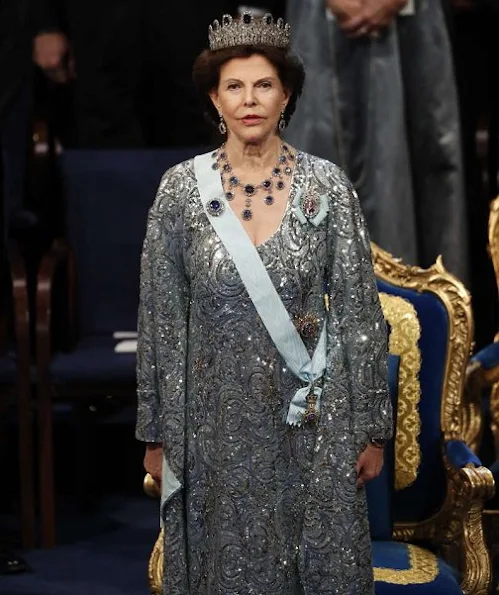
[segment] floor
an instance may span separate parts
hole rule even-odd
[[[142,464],[143,446],[134,439],[134,411],[111,411],[98,411],[88,433],[74,434],[78,424],[71,423],[71,417],[61,416],[56,432],[57,547],[51,550],[22,551],[16,544],[18,538],[16,481],[4,482],[0,491],[0,544],[16,550],[26,561],[29,567],[27,572],[11,575],[0,575],[0,595],[148,595],[147,580],[148,558],[159,532],[159,502],[148,497],[142,491],[143,468]],[[15,456],[16,435],[4,426],[0,442],[0,477],[15,477],[17,468]],[[75,469],[81,470],[83,464],[84,472],[74,473]]]
[[[158,503],[144,497],[107,497],[97,514],[66,519],[60,523],[61,544],[53,550],[36,550],[21,553],[31,569],[27,573],[0,577],[0,594],[8,595],[147,595],[147,567],[148,557],[157,536],[158,526]]]

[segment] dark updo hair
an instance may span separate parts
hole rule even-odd
[[[266,45],[246,45],[227,48],[215,51],[206,50],[201,53],[196,60],[193,67],[193,79],[200,96],[207,118],[217,126],[219,122],[219,116],[209,97],[209,93],[218,87],[220,78],[220,72],[223,65],[235,58],[248,58],[255,54],[263,56],[273,65],[277,72],[282,85],[291,94],[284,115],[284,119],[287,125],[295,109],[297,100],[301,94],[305,79],[305,72],[302,62],[288,50]]]

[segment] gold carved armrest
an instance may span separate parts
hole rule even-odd
[[[443,553],[446,559],[460,569],[462,576],[461,588],[465,594],[485,595],[489,593],[492,577],[492,572],[489,553],[486,544],[483,529],[483,515],[484,505],[494,494],[494,479],[489,469],[483,466],[477,467],[470,465],[460,469],[454,469],[444,457],[448,479],[448,495],[444,509],[445,513],[440,520],[437,536],[437,540],[444,544]]]
[[[158,484],[152,477],[148,472],[144,477],[143,488],[145,493],[152,498],[160,498],[161,494],[160,486]]]
[[[461,572],[461,587],[465,595],[488,595],[492,578],[490,558],[486,545],[482,524],[484,503],[491,498],[494,492],[494,482],[492,474],[486,467],[469,466],[458,469],[452,467],[444,455],[447,478],[447,493],[444,507],[433,517],[420,523],[397,523],[394,530],[394,539],[407,542],[430,541],[437,547],[442,557]]]
[[[499,290],[499,196],[492,201],[490,205],[489,219],[488,224],[488,247],[492,261],[495,273],[497,286]]]
[[[163,595],[163,569],[164,547],[164,533],[162,528],[155,543],[149,560],[148,569],[148,582],[151,595]],[[152,498],[160,498],[161,492],[159,485],[148,472],[144,479],[143,485],[145,493]]]
[[[474,452],[477,452],[481,443],[483,430],[482,401],[482,390],[487,385],[484,374],[484,370],[478,361],[471,361],[467,366],[466,370],[461,415],[461,420],[463,436],[465,441]]]

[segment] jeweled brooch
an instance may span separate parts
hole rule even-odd
[[[319,411],[317,408],[317,397],[313,391],[313,390],[307,395],[306,400],[307,407],[302,416],[303,423],[316,423],[319,418]]]
[[[318,333],[320,321],[318,317],[311,313],[308,313],[298,316],[295,321],[295,325],[299,333],[302,337],[306,339],[310,339],[316,337]]]
[[[320,205],[319,201],[314,197],[306,197],[302,199],[301,206],[302,211],[307,218],[308,219],[312,219],[319,213]]]
[[[213,199],[209,201],[208,201],[206,205],[207,210],[210,215],[215,216],[219,216],[223,214],[225,210],[225,206],[224,202],[218,199]]]
[[[292,205],[294,214],[302,224],[311,223],[315,226],[318,226],[325,218],[329,210],[329,201],[327,195],[316,196],[304,195],[302,191],[299,191],[294,198]]]

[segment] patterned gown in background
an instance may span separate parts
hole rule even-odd
[[[276,234],[256,248],[289,314],[299,322],[305,315],[316,319],[318,331],[327,317],[327,367],[323,384],[322,413],[318,426],[292,428],[284,423],[290,401],[300,383],[283,362],[261,321],[232,262],[201,205],[192,160],[179,165],[166,172],[151,210],[143,253],[139,321],[137,439],[162,443],[166,459],[182,487],[166,501],[161,511],[165,529],[164,595],[371,595],[374,591],[371,565],[370,542],[364,490],[356,488],[355,462],[369,437],[385,438],[391,434],[391,413],[386,385],[386,330],[377,294],[370,258],[369,244],[356,195],[341,170],[329,162],[298,153],[287,209]],[[299,222],[291,205],[299,190],[307,197],[328,196],[329,212],[320,225]],[[325,285],[329,286],[330,308],[326,315],[323,296]],[[312,354],[318,333],[304,341]]]
[[[415,15],[401,16],[377,39],[347,37],[335,21],[326,18],[325,0],[287,0],[288,19],[292,28],[293,49],[304,62],[306,73],[305,89],[286,134],[288,140],[309,152],[339,164],[346,172],[358,193],[371,237],[379,245],[407,263],[430,267],[441,254],[447,268],[466,283],[468,279],[467,229],[457,92],[450,44],[440,0],[414,0]]]

